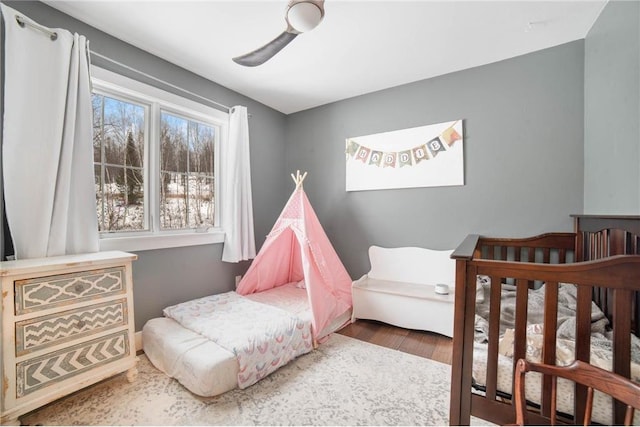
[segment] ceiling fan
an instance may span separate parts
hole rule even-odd
[[[251,67],[257,66],[262,64],[271,58],[281,50],[300,34],[307,32],[315,28],[322,20],[324,16],[324,0],[290,0],[285,13],[285,20],[287,24],[286,30],[274,39],[265,45],[247,54],[233,58],[233,61],[241,65]]]

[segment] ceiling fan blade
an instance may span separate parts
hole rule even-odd
[[[265,45],[247,54],[233,58],[233,61],[241,65],[251,67],[257,66],[262,64],[271,58],[298,36],[299,34],[285,31],[277,37]]]

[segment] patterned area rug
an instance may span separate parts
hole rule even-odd
[[[237,389],[216,397],[204,398],[192,394],[178,383],[155,368],[144,355],[140,356],[138,380],[130,384],[122,374],[52,403],[21,418],[22,424],[37,425],[448,425],[450,366],[440,363],[335,334],[316,350],[300,357],[256,384],[244,390]],[[483,420],[471,419],[473,424],[487,424]]]

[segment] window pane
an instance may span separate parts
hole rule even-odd
[[[208,175],[212,177],[214,172],[213,165],[214,135],[214,128],[197,122],[189,122],[189,172],[199,172]]]
[[[214,183],[213,179],[200,176],[190,176],[189,211],[189,226],[193,228],[214,225]]]
[[[103,143],[105,150],[105,157],[103,161],[108,164],[123,165],[127,163],[127,154],[135,153],[137,159],[144,159],[144,126],[144,107],[108,97],[104,97],[104,106]]]
[[[94,162],[101,162],[101,144],[103,135],[102,128],[102,111],[103,95],[94,94],[92,95],[93,117],[93,140]]]
[[[162,229],[176,229],[187,228],[187,215],[186,174],[174,173],[161,173],[160,221]]]
[[[93,114],[95,176],[97,187],[96,207],[99,221],[99,230],[103,232],[143,230],[145,222],[144,201],[145,197],[144,190],[144,150],[145,108],[140,105],[98,94],[92,96]],[[104,173],[104,182],[100,181]]]
[[[100,165],[94,165],[94,177],[96,196],[96,210],[98,218],[98,227],[99,231],[104,231],[103,220],[103,215],[104,199],[102,190],[101,167]]]
[[[140,230],[144,229],[144,206],[143,197],[141,197],[141,191],[136,190],[135,185],[129,185],[137,171],[130,168],[126,168],[109,166],[105,168],[103,204],[104,213],[103,216],[104,231],[123,231]]]
[[[161,169],[164,171],[187,172],[187,160],[188,122],[186,119],[180,118],[164,112],[161,112]]]
[[[161,117],[161,212],[161,227],[167,229],[193,228],[214,225],[214,162],[215,128],[211,126],[162,112]]]

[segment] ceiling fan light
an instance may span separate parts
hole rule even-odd
[[[294,4],[288,9],[286,18],[290,26],[299,33],[303,33],[314,29],[321,21],[323,16],[320,8],[316,4],[303,2]]]

